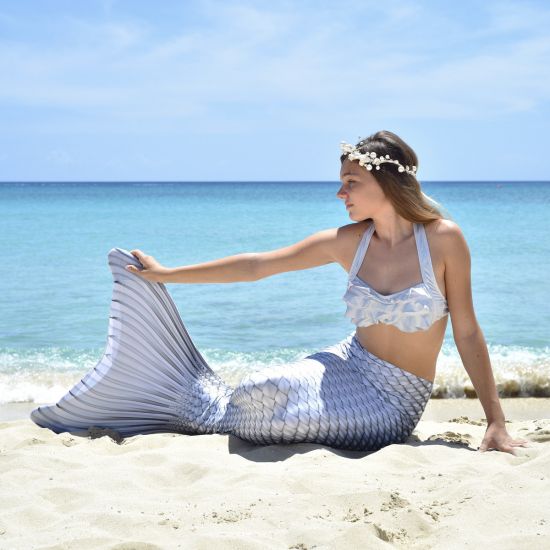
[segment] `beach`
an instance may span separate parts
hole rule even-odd
[[[183,2],[23,2],[4,0],[0,6],[2,89],[0,208],[0,550],[281,550],[456,550],[550,550],[550,173],[548,162],[550,107],[550,2],[275,2],[190,0]],[[486,436],[487,419],[502,418],[494,396],[499,396],[510,438],[527,442],[511,452],[478,449]],[[375,450],[351,451],[314,443],[257,445],[280,440],[312,440]]]
[[[140,435],[121,440],[98,429],[88,437],[53,432],[35,425],[26,415],[35,404],[15,404],[0,408],[0,502],[0,548],[32,549],[144,549],[189,548],[247,549],[420,548],[474,548],[486,543],[501,549],[542,549],[550,546],[550,401],[546,398],[501,398],[510,435],[529,440],[529,447],[516,449],[516,455],[494,451],[477,452],[487,425],[478,399],[431,399],[416,429],[405,443],[390,445],[376,452],[344,451],[313,444],[255,446],[230,435],[189,436],[171,433]]]

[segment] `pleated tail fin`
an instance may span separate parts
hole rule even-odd
[[[85,432],[91,427],[113,428],[124,437],[140,433],[175,432],[194,434],[216,432],[216,427],[225,414],[226,407],[233,390],[210,368],[193,343],[164,284],[150,282],[126,270],[125,266],[130,264],[143,267],[135,257],[124,249],[112,248],[107,257],[114,281],[106,349],[98,364],[90,371],[54,405],[38,407],[31,412],[31,419],[37,424],[57,432]]]

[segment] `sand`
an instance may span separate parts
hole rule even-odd
[[[51,432],[35,425],[24,416],[34,404],[3,408],[0,420],[0,548],[13,549],[142,549],[173,548],[258,549],[453,548],[550,549],[550,399],[501,399],[510,435],[529,440],[529,448],[517,448],[517,455],[492,451],[481,453],[476,450],[484,434],[483,411],[478,400],[431,400],[417,428],[405,444],[391,445],[376,452],[341,451],[313,444],[260,447],[226,435],[187,436],[178,434],[139,435],[117,442],[107,435],[93,438]]]

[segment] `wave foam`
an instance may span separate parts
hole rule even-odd
[[[0,350],[0,404],[22,402],[52,403],[57,401],[90,370],[97,364],[104,350],[78,350],[63,348],[22,351],[18,350]],[[516,346],[488,345],[496,385],[501,397],[550,397],[550,348],[528,348]],[[212,349],[200,350],[208,364],[230,385],[236,385],[244,375],[258,369],[298,360],[317,350],[281,348],[259,352],[237,352]],[[438,359],[437,371],[432,394],[432,398],[449,398],[476,397],[475,391],[455,346],[445,343]]]

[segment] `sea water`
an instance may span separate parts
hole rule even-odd
[[[55,402],[90,369],[95,366],[105,350],[113,281],[106,257],[111,248],[139,249],[169,267],[195,264],[245,252],[267,251],[293,244],[318,231],[351,223],[342,201],[336,198],[339,182],[33,183],[0,183],[1,292],[0,297],[0,403],[32,401],[38,403]],[[470,249],[473,299],[476,315],[486,340],[500,395],[550,396],[550,182],[422,182],[422,190],[444,207],[447,214],[461,227]],[[216,284],[167,284],[167,288],[194,343],[212,368],[232,385],[251,370],[295,360],[346,338],[355,328],[343,314],[347,273],[335,263],[311,269],[278,274],[256,282]],[[437,368],[433,397],[464,397],[472,386],[457,350],[449,321]]]

